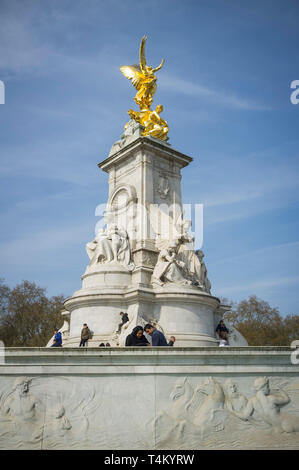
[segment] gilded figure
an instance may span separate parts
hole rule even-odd
[[[162,105],[157,105],[155,110],[150,109],[154,99],[153,98],[157,88],[156,83],[157,79],[155,72],[161,69],[164,63],[164,58],[158,67],[154,68],[147,65],[145,54],[145,44],[147,37],[143,36],[140,46],[139,57],[139,65],[121,66],[120,69],[124,76],[130,80],[137,91],[134,100],[139,107],[141,111],[135,111],[131,109],[128,112],[131,118],[141,124],[144,128],[142,135],[145,136],[152,136],[162,140],[167,140],[168,126],[167,122],[160,117],[160,113],[164,110]]]

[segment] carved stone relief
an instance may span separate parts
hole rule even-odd
[[[142,249],[143,250],[138,250],[134,252],[133,253],[133,257],[135,266],[144,266],[153,268],[155,265],[157,261],[157,256],[158,256],[156,252],[154,252]]]
[[[169,180],[165,174],[160,174],[158,180],[158,182],[155,187],[158,194],[160,195],[161,199],[168,199],[168,198],[170,194],[170,187]]]
[[[253,380],[252,388],[254,392],[249,398],[239,391],[238,383],[232,379],[228,379],[223,383],[211,377],[205,379],[197,386],[192,386],[186,378],[177,382],[170,393],[168,408],[159,412],[155,420],[154,424],[158,438],[158,446],[170,448],[187,448],[186,444],[191,448],[261,448],[282,448],[289,445],[295,448],[299,430],[299,410],[298,405],[299,383],[293,384],[274,379],[271,385],[268,377],[259,377]],[[289,409],[283,411],[287,404]]]
[[[130,377],[124,373],[116,377],[110,376],[42,376],[10,378],[1,381],[0,392],[0,449],[97,449],[124,449],[128,448],[153,449],[257,448],[281,448],[298,449],[299,423],[299,383],[292,379],[281,377],[199,377],[171,378],[147,375]],[[136,309],[127,328],[123,333],[124,339],[135,325],[150,320],[139,317]],[[130,407],[124,407],[124,403],[134,403],[134,410]],[[168,397],[165,392],[169,386]]]
[[[83,433],[87,432],[90,424],[85,412],[87,405],[93,407],[94,391],[92,386],[82,383],[81,388],[76,390],[72,385],[70,380],[64,377],[44,378],[17,377],[11,387],[1,387],[0,394],[0,448],[23,448],[27,449],[40,447],[60,449],[67,448],[79,448]]]

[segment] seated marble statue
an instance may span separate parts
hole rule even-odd
[[[189,285],[193,282],[186,278],[184,273],[185,263],[177,258],[176,250],[177,246],[173,241],[167,248],[161,250],[158,257],[157,263],[154,269],[152,277],[153,282],[162,285],[167,282],[183,285]]]
[[[91,261],[90,266],[100,263],[107,263],[118,262],[128,269],[133,271],[134,265],[131,261],[131,252],[127,232],[123,229],[118,228],[116,224],[109,224],[106,229],[100,229],[95,239],[91,242],[87,243],[86,247],[87,253]]]
[[[191,224],[191,220],[183,220],[181,225],[181,229],[182,233],[178,236],[176,240],[178,248],[177,251],[177,258],[185,263],[185,270],[189,279],[191,280],[193,285],[196,285],[200,288],[209,293],[211,289],[211,284],[207,277],[207,269],[205,264],[203,261],[204,253],[200,250],[194,251],[194,238],[189,232]]]

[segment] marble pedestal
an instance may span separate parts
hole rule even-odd
[[[199,348],[73,348],[7,348],[0,369],[0,449],[148,449],[299,449],[299,367],[291,362],[292,351],[289,347]]]
[[[123,346],[126,337],[136,325],[143,325],[147,323],[155,324],[164,334],[168,341],[172,335],[176,337],[176,346],[215,346],[219,343],[215,336],[215,330],[218,316],[213,313],[219,309],[219,299],[200,291],[195,287],[188,287],[182,288],[174,287],[149,289],[143,288],[138,289],[133,285],[127,287],[119,286],[114,286],[109,272],[109,285],[103,282],[101,288],[97,286],[86,287],[74,293],[72,297],[65,302],[65,306],[69,313],[70,319],[70,329],[68,337],[63,342],[64,347],[77,346],[80,342],[80,336],[83,323],[87,323],[91,329],[93,335],[89,345],[98,346],[102,343],[108,343],[112,346],[117,345]],[[121,336],[115,336],[115,330],[120,321],[119,311],[126,311],[129,317],[129,321],[122,330]]]
[[[191,162],[191,158],[174,149],[170,145],[152,138],[142,138],[140,126],[132,121],[126,135],[112,147],[110,154],[98,167],[109,174],[109,192],[107,206],[107,218],[120,227],[125,227],[131,249],[131,260],[130,267],[115,261],[107,262],[102,252],[99,260],[93,258],[82,277],[82,288],[65,301],[65,315],[69,317],[69,331],[64,334],[63,346],[68,347],[79,345],[82,325],[86,322],[93,334],[90,344],[96,346],[102,343],[108,343],[113,346],[125,344],[125,338],[135,326],[152,323],[163,332],[168,340],[173,334],[176,338],[176,346],[216,346],[215,330],[218,320],[223,312],[219,299],[203,288],[192,285],[184,285],[174,282],[154,283],[152,277],[163,243],[169,244],[178,234],[182,211],[181,180],[181,170]],[[120,311],[127,312],[130,320],[123,330],[121,337],[116,336],[115,332],[120,322]],[[93,242],[88,245],[94,247],[97,242]]]

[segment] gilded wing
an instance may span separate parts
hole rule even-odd
[[[140,68],[142,72],[146,75],[148,74],[146,61],[145,52],[145,44],[147,37],[148,36],[144,35],[141,41],[139,53],[139,58]],[[152,73],[154,73],[162,68],[163,65],[165,61],[163,58],[159,66],[155,68],[152,69]]]
[[[142,72],[146,73],[146,65],[145,48],[145,44],[147,37],[148,36],[144,35],[141,41],[139,53],[139,56],[140,68]]]
[[[153,68],[152,72],[154,73],[162,68],[163,64],[165,63],[165,59],[162,59],[162,60],[159,66],[155,68]]]
[[[120,69],[124,76],[130,80],[135,88],[138,90],[140,89],[142,82],[142,80],[144,77],[139,66],[137,65],[132,65],[130,66],[121,66]]]

